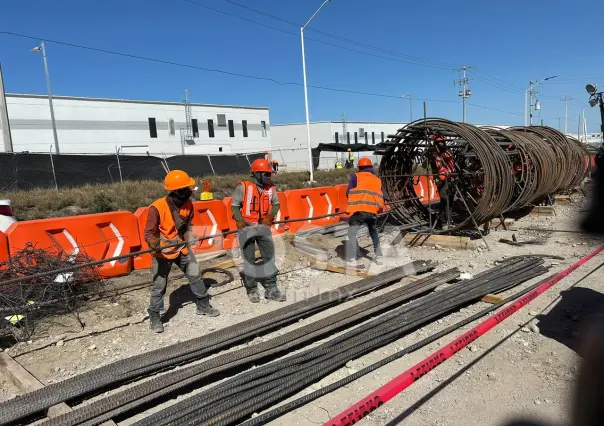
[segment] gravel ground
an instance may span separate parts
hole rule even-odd
[[[482,425],[499,425],[510,416],[525,415],[555,422],[565,418],[569,391],[576,369],[577,357],[574,351],[582,325],[592,312],[600,307],[604,286],[597,273],[573,286],[583,276],[599,264],[599,256],[555,286],[528,306],[427,375],[362,422],[369,425],[403,422],[410,425],[465,425],[473,422]],[[199,336],[283,306],[275,302],[249,303],[238,281],[212,290],[213,304],[223,314],[216,318],[196,317],[191,295],[183,279],[172,280],[168,291],[171,309],[165,333],[158,335],[149,333],[145,312],[148,296],[149,273],[145,271],[113,281],[108,288],[138,283],[144,287],[94,301],[82,315],[86,327],[81,331],[72,318],[59,318],[44,327],[44,331],[30,342],[16,345],[7,351],[44,383],[52,383],[114,361]],[[557,206],[555,217],[526,217],[517,222],[518,231],[492,231],[486,238],[491,250],[454,250],[431,247],[409,249],[398,247],[388,250],[385,265],[379,267],[365,259],[370,272],[378,272],[418,259],[438,261],[437,272],[457,265],[461,271],[473,274],[491,267],[504,257],[528,253],[558,254],[566,259],[554,262],[553,271],[561,270],[600,245],[601,241],[577,233],[522,230],[528,227],[572,231],[584,201],[578,198],[573,204]],[[460,334],[462,329],[273,422],[274,425],[321,424]],[[288,296],[288,304],[344,285],[358,278],[310,269],[308,256],[294,249],[287,237],[276,240],[281,273],[278,283]],[[336,380],[478,311],[488,305],[479,302],[441,319],[386,347],[351,362],[347,366],[308,389],[314,389]],[[364,297],[340,305],[248,343],[253,344],[359,303]],[[343,240],[312,236],[309,241],[324,248],[334,263],[341,262],[334,253],[339,251]],[[0,401],[12,398],[18,392],[0,376]],[[513,233],[519,241],[538,240],[538,244],[512,246],[497,242],[501,238],[511,239]],[[369,239],[365,236],[360,241],[372,254]],[[386,233],[381,239],[385,244],[394,237],[394,233]],[[365,297],[372,297],[394,288],[396,284]]]

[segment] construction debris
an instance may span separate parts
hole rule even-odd
[[[64,314],[73,314],[79,321],[78,310],[89,299],[90,295],[98,295],[104,290],[98,267],[86,266],[72,272],[29,279],[27,278],[41,272],[57,270],[76,265],[90,263],[91,259],[81,249],[76,255],[56,254],[49,250],[37,249],[32,244],[10,257],[9,261],[0,264],[0,282],[18,278],[20,281],[10,284],[0,284],[0,336],[11,336],[18,341],[27,341],[33,334],[40,320],[47,317]]]

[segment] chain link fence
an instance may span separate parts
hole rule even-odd
[[[264,153],[237,154],[231,155],[178,155],[170,156],[107,154],[92,155],[82,154],[0,153],[0,192],[25,190],[37,188],[66,188],[92,184],[116,183],[126,180],[161,180],[169,170],[182,169],[195,176],[224,175],[245,173],[249,172],[250,163],[256,159],[264,157]]]

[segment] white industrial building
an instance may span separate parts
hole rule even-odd
[[[399,122],[372,122],[350,121],[327,121],[323,122],[314,122],[310,123],[312,147],[316,147],[321,143],[330,143],[353,144],[358,143],[367,145],[367,151],[354,153],[356,159],[362,156],[370,157],[376,162],[380,159],[373,154],[373,146],[387,140],[389,135],[393,134],[407,123]],[[271,151],[274,158],[278,159],[279,163],[284,165],[286,170],[308,170],[308,156],[307,152],[308,142],[306,124],[281,124],[271,126]],[[346,153],[322,152],[319,164],[319,169],[325,169],[334,168],[336,160],[345,160]]]
[[[185,154],[220,154],[260,152],[271,147],[269,109],[264,107],[254,107],[211,105],[182,102],[143,101],[62,96],[54,96],[53,100],[60,153],[104,154],[120,152],[126,154],[180,155]],[[49,152],[54,142],[48,97],[44,95],[6,94],[6,103],[10,132],[9,137],[5,129],[0,129],[0,152],[11,151],[18,152]],[[0,119],[0,128],[4,121]]]

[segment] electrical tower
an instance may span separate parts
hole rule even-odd
[[[346,143],[349,143],[348,135],[347,130],[347,114],[344,112],[342,115],[342,137],[346,139]],[[344,161],[345,154],[344,156],[343,152],[340,156],[340,161]]]
[[[460,79],[454,81],[454,86],[459,86],[460,88],[458,95],[462,98],[463,106],[463,122],[466,123],[466,113],[467,109],[466,104],[466,100],[469,99],[472,93],[469,87],[469,79],[467,76],[467,72],[475,67],[464,66],[464,67],[454,70],[460,72]]]
[[[188,142],[193,140],[192,123],[192,115],[191,106],[189,100],[189,91],[185,89],[183,102],[185,111],[185,127],[183,130],[181,127],[181,141],[183,149],[184,154],[184,147]]]

